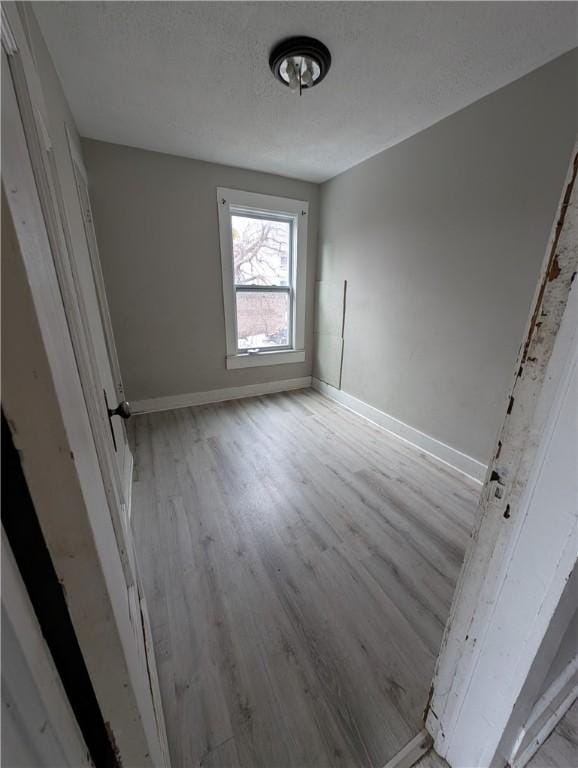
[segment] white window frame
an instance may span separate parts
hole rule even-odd
[[[224,308],[226,341],[226,368],[231,369],[301,362],[305,361],[305,317],[306,299],[308,202],[220,187],[217,190]],[[243,213],[266,217],[290,219],[292,224],[292,240],[290,307],[292,332],[288,348],[239,351],[237,335],[236,293],[234,279],[231,216]]]

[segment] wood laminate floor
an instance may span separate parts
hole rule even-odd
[[[357,766],[380,768],[422,728],[421,718],[453,592],[472,525],[480,486],[311,389],[135,417],[131,429],[135,461],[132,522],[151,620],[173,767],[311,768]]]

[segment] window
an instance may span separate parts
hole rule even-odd
[[[308,203],[304,202],[222,188],[217,188],[227,348],[226,367],[231,368],[303,361],[305,357],[304,348],[304,322]]]

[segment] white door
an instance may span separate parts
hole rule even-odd
[[[68,145],[85,237],[86,247],[84,273],[80,282],[84,297],[90,331],[95,343],[96,364],[101,374],[103,393],[106,409],[113,410],[126,401],[114,338],[104,282],[100,261],[89,196],[87,176],[82,159],[76,151],[67,131]],[[132,483],[133,458],[128,442],[122,416],[113,416],[109,419],[114,456],[111,457],[116,463],[120,485],[119,491],[128,512],[130,512],[130,491]]]
[[[3,10],[3,43],[10,56],[3,60],[3,74],[9,70],[25,135],[69,329],[112,522],[124,573],[133,637],[131,652],[138,660],[139,670],[135,684],[137,695],[144,703],[140,712],[154,712],[154,721],[147,724],[147,731],[160,741],[160,751],[166,756],[163,765],[169,765],[166,735],[147,610],[140,582],[128,511],[132,478],[132,459],[122,418],[109,412],[116,409],[123,396],[122,385],[98,259],[87,188],[81,158],[73,156],[70,141],[54,145],[50,130],[66,129],[54,119],[51,126],[41,84],[17,8],[13,3]],[[19,11],[26,13],[23,3]]]

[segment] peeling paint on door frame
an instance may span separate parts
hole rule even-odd
[[[574,146],[573,156],[549,241],[525,334],[515,363],[513,383],[507,397],[507,409],[481,497],[476,524],[455,594],[450,616],[447,624],[425,715],[427,728],[434,738],[436,750],[452,764],[465,764],[457,746],[464,734],[463,714],[469,701],[480,694],[473,682],[488,633],[492,631],[491,622],[495,605],[508,572],[508,565],[516,539],[525,523],[523,503],[524,492],[530,478],[549,408],[556,395],[557,376],[563,377],[564,361],[556,361],[557,370],[552,372],[552,355],[578,266],[578,213],[576,176],[578,168],[578,145]],[[548,584],[550,591],[562,588],[563,576],[559,573],[560,584]],[[493,712],[487,711],[488,720],[494,720]]]

